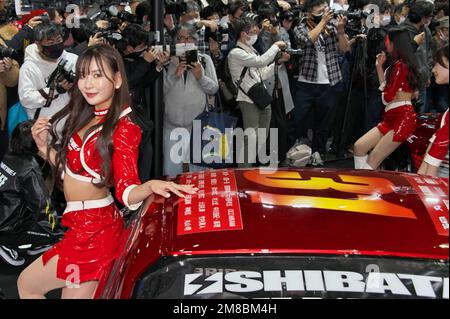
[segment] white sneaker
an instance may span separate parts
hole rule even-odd
[[[36,255],[41,254],[49,250],[54,246],[52,245],[43,245],[45,246],[34,247],[27,249],[27,254],[31,256],[35,256]]]
[[[25,263],[25,259],[20,257],[19,256],[16,250],[3,246],[0,245],[0,258],[10,265],[15,266],[21,266]]]
[[[311,165],[315,167],[320,166],[324,166],[324,163],[319,152],[316,152],[312,154],[311,159]]]

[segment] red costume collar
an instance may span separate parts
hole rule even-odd
[[[100,117],[106,116],[108,114],[109,110],[109,108],[106,109],[100,110],[98,110],[98,111],[94,109],[94,112],[95,116]]]

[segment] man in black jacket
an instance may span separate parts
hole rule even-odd
[[[424,113],[428,111],[428,100],[426,87],[428,87],[430,83],[432,66],[432,35],[430,30],[428,27],[432,20],[434,9],[433,3],[424,0],[420,0],[411,5],[408,17],[403,25],[408,29],[411,38],[411,42],[416,41],[419,45],[416,52],[420,67],[420,76],[423,86],[420,90],[420,98],[421,104],[420,109],[420,113]]]
[[[125,69],[127,76],[129,88],[133,103],[132,108],[136,120],[143,131],[142,139],[140,148],[139,167],[139,176],[143,182],[150,180],[151,176],[153,149],[151,142],[151,135],[153,130],[152,113],[152,107],[146,97],[146,91],[152,87],[156,81],[162,74],[165,64],[169,62],[170,57],[168,53],[162,53],[157,51],[153,48],[148,48],[148,35],[141,25],[131,24],[124,29],[122,34],[125,44],[122,52],[124,59]]]

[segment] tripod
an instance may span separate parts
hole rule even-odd
[[[342,123],[339,130],[336,130],[336,132],[332,147],[336,152],[337,159],[344,159],[345,148],[348,141],[351,137],[351,131],[349,132],[354,123],[350,123],[350,116],[353,115],[351,111],[351,105],[355,82],[357,75],[362,75],[363,81],[363,92],[364,114],[366,118],[367,102],[367,98],[368,94],[367,89],[367,75],[366,64],[368,55],[367,54],[367,40],[365,39],[358,38],[356,44],[354,62],[350,78],[350,84],[346,94],[347,94],[346,101]]]

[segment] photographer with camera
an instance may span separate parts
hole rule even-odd
[[[219,26],[217,30],[218,31],[214,32],[207,28],[207,34],[205,34],[205,39],[208,43],[209,49],[214,63],[217,67],[219,65],[222,59],[222,54],[220,48],[222,41],[222,34]],[[205,20],[212,21],[219,25],[220,19],[218,12],[216,12],[214,8],[210,6],[206,6],[201,12],[200,15],[201,19]]]
[[[278,159],[281,163],[286,159],[286,155],[288,150],[288,120],[286,114],[290,112],[294,109],[294,104],[290,88],[287,70],[285,63],[291,61],[291,55],[287,51],[291,52],[288,38],[287,47],[288,50],[284,50],[277,55],[276,60],[277,65],[274,73],[274,77],[267,79],[265,83],[269,92],[273,93],[274,100],[271,105],[271,121],[270,128],[274,128],[278,129]],[[258,12],[259,20],[262,20],[262,29],[259,35],[259,40],[257,49],[260,53],[267,52],[274,43],[281,40],[281,31],[280,26],[275,9],[271,4],[265,3],[259,6]]]
[[[247,153],[249,158],[245,158],[245,163],[239,163],[239,167],[251,167],[256,162],[257,154],[257,149],[249,149],[249,145],[258,145],[258,140],[262,141],[261,145],[265,144],[268,135],[271,119],[271,112],[272,92],[269,92],[263,82],[274,77],[275,71],[275,65],[274,61],[278,53],[287,46],[283,41],[276,42],[261,56],[253,46],[257,41],[260,30],[255,20],[250,18],[241,18],[236,20],[234,27],[238,37],[237,47],[232,50],[228,56],[228,64],[232,79],[238,90],[237,100],[238,106],[242,113],[244,130],[250,128],[254,129],[248,137],[251,141],[248,140],[244,141],[244,148],[240,151],[244,153],[244,157]],[[258,128],[265,129],[265,134],[260,137]],[[265,96],[266,102],[258,99]]]
[[[215,21],[207,20],[200,20],[200,11],[199,6],[194,0],[190,0],[185,2],[183,6],[183,11],[179,19],[179,24],[182,25],[187,24],[191,25],[196,28],[198,37],[197,46],[200,53],[207,54],[210,52],[209,45],[205,36],[207,28],[212,32],[216,32],[218,26]]]
[[[433,3],[423,0],[419,0],[411,4],[407,20],[403,24],[409,32],[412,43],[416,42],[418,45],[416,52],[416,56],[419,61],[421,81],[424,84],[419,89],[420,108],[419,113],[425,113],[429,111],[427,89],[430,85],[432,65],[432,35],[429,26],[432,20],[434,9]]]
[[[193,120],[204,111],[207,106],[207,96],[216,94],[219,87],[215,68],[212,59],[208,55],[200,53],[196,50],[186,51],[185,56],[179,57],[174,57],[164,75],[164,101],[165,105],[163,143],[164,147],[163,151],[164,171],[164,175],[174,176],[183,172],[183,163],[174,163],[171,158],[171,151],[174,146],[181,142],[170,140],[171,131],[177,128],[185,128],[191,133],[193,125]],[[176,39],[177,44],[193,44],[197,43],[197,32],[193,25],[183,25],[178,28]],[[184,163],[189,163],[188,159],[190,146],[188,140],[188,145],[182,145],[183,149]],[[194,171],[195,167],[191,165],[189,169]]]
[[[228,10],[228,14],[221,20],[221,25],[225,25],[228,31],[222,42],[221,48],[223,59],[227,57],[229,53],[236,45],[238,36],[235,31],[234,26],[235,21],[243,15],[245,9],[245,5],[244,1],[240,0],[235,0],[227,5]]]
[[[35,31],[35,35],[36,43],[27,47],[25,54],[25,61],[20,70],[19,83],[19,95],[20,101],[26,110],[30,119],[37,117],[51,117],[65,107],[70,99],[69,92],[73,84],[66,79],[65,80],[54,78],[55,81],[62,80],[58,83],[48,82],[58,69],[58,65],[63,61],[74,70],[77,59],[77,56],[64,50],[62,27],[54,23],[40,24]]]
[[[86,18],[82,18],[80,21],[80,28],[72,28],[71,32],[73,40],[73,46],[70,48],[66,48],[66,51],[77,55],[78,56],[82,54],[88,47],[93,45],[105,43],[105,41],[99,32],[92,34],[94,29],[94,31],[98,29],[94,21],[90,19]]]
[[[144,89],[152,86],[162,73],[162,70],[169,61],[170,57],[168,53],[164,52],[160,53],[154,48],[148,46],[148,35],[143,26],[136,24],[131,24],[126,27],[122,33],[123,41],[123,49],[121,53],[124,58],[125,67],[127,75],[128,83],[133,102],[140,105],[145,106],[145,93]]]
[[[143,1],[138,3],[136,6],[136,11],[135,9],[134,13],[136,16],[137,21],[142,24],[143,27],[146,32],[150,32],[150,28],[151,26],[150,22],[152,11],[151,5],[150,1]]]
[[[129,24],[122,33],[124,50],[121,53],[124,59],[125,72],[127,76],[129,89],[133,103],[131,107],[138,120],[143,133],[140,147],[139,162],[139,176],[142,181],[146,181],[150,179],[152,161],[153,149],[151,137],[153,133],[153,126],[152,117],[153,105],[149,105],[146,96],[146,90],[154,86],[155,82],[163,73],[162,71],[170,59],[170,55],[165,52],[160,52],[152,47],[148,48],[148,35],[143,26],[136,24]]]
[[[297,46],[304,51],[299,67],[299,75],[294,102],[295,103],[293,127],[297,132],[292,143],[301,136],[307,136],[305,131],[307,127],[306,118],[313,105],[315,118],[314,122],[312,148],[312,165],[323,165],[323,157],[325,153],[328,134],[327,115],[335,106],[335,87],[343,78],[338,58],[340,52],[345,52],[349,50],[349,40],[345,33],[346,17],[337,16],[337,28],[330,24],[334,13],[329,9],[325,0],[306,0],[304,6],[307,14],[295,29]]]
[[[21,57],[23,57],[27,46],[34,43],[35,39],[34,34],[35,34],[35,30],[40,24],[45,23],[54,23],[58,25],[62,25],[64,21],[62,17],[55,8],[49,8],[45,10],[35,10],[33,11],[22,19],[23,26],[15,36],[11,40],[7,41],[8,47],[12,48],[18,51]],[[22,60],[17,62],[22,63]]]

